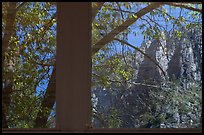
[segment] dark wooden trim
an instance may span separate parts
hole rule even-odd
[[[153,129],[147,128],[98,128],[94,129],[90,129],[85,131],[77,131],[79,132],[96,133],[119,133],[117,132],[124,133],[202,133],[202,128],[181,128],[173,129],[169,128],[159,129],[151,128]],[[43,132],[48,133],[72,132],[78,132],[73,130],[67,131],[61,131],[60,129],[54,128],[31,128],[33,129],[25,128],[12,128],[14,129],[3,128],[2,131],[4,133],[21,133],[26,132],[26,133],[30,132],[39,133]]]
[[[121,133],[129,133],[127,132],[132,133],[202,133],[202,128],[173,128],[175,129],[171,128],[94,128],[96,129],[91,129],[90,132],[97,133],[103,133],[107,132],[116,133],[120,132]]]
[[[91,2],[83,3],[71,2],[73,3],[61,2],[57,4],[57,66],[56,70],[57,74],[56,81],[57,81],[56,92],[57,127],[63,132],[84,132],[88,130],[88,125],[92,124],[91,123],[91,94],[90,90],[91,86]]]
[[[36,133],[47,132],[45,133],[50,132],[56,133],[54,132],[60,132],[60,130],[56,128],[2,128],[2,133],[22,133],[26,132],[24,133],[32,132]]]

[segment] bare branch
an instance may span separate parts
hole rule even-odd
[[[169,14],[159,9],[154,9],[157,10],[161,12],[164,12],[166,16],[167,15],[170,19],[171,18],[175,20],[180,20],[178,19],[177,19],[173,16],[172,16]]]
[[[110,9],[112,10],[122,12],[126,13],[135,14],[135,12],[125,10],[113,8],[114,9]]]
[[[164,26],[163,26],[159,24],[151,18],[148,16],[147,17],[150,21],[154,23],[158,26],[164,29],[165,30]]]
[[[143,83],[138,83],[134,82],[129,81],[125,82],[131,84],[138,86],[144,86],[156,88],[162,88],[159,86],[155,85],[151,85]],[[123,82],[122,81],[112,80],[108,78],[107,80],[112,83],[121,83],[119,84],[123,85]],[[101,78],[101,76],[97,74],[93,74],[95,73],[92,74],[99,78]]]
[[[143,83],[139,83],[131,82],[126,82],[137,86],[144,86],[156,88],[162,88],[159,86],[155,85],[151,85]]]

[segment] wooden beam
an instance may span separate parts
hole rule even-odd
[[[85,132],[88,128],[91,123],[91,94],[90,90],[91,86],[91,23],[92,19],[91,14],[91,3],[79,3],[75,2],[71,3],[61,2],[57,6],[57,54],[57,65],[56,71],[57,75],[56,79],[57,83],[56,88],[56,100],[57,122],[57,127],[63,132]]]

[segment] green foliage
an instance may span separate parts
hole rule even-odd
[[[53,13],[53,9],[57,6],[49,2],[25,2],[25,4],[18,10],[15,21],[15,31],[11,38],[9,42],[9,48],[6,54],[6,61],[9,65],[9,61],[12,61],[13,65],[12,78],[14,83],[12,89],[14,90],[11,94],[11,101],[8,113],[7,112],[8,124],[9,128],[32,128],[38,112],[40,111],[40,107],[42,99],[42,93],[37,90],[41,87],[46,87],[41,85],[42,82],[49,79],[49,68],[44,66],[43,63],[48,65],[53,66],[53,59],[55,59],[56,41],[56,26],[56,20],[54,19],[51,20],[51,16],[55,13],[56,9]],[[6,8],[7,3],[4,3],[3,14],[2,20],[6,23],[6,18],[7,6]],[[7,80],[8,78],[5,73],[2,80]],[[8,71],[8,67],[4,66],[4,71]],[[5,29],[3,29],[2,32],[3,34]],[[1,26],[5,28],[4,24]],[[44,90],[47,88],[40,88]],[[18,5],[21,3],[19,1]]]
[[[190,86],[187,90],[183,90],[181,86],[179,84],[179,80],[171,82],[165,82],[162,89],[158,91],[152,90],[150,92],[152,104],[150,108],[155,108],[157,109],[153,109],[151,113],[148,113],[149,117],[145,117],[146,115],[142,118],[141,117],[141,121],[146,122],[153,121],[147,118],[151,117],[149,118],[155,118],[160,121],[160,124],[166,125],[167,128],[169,127],[167,125],[171,125],[171,127],[183,128],[194,127],[200,127],[202,123],[201,122],[200,120],[202,111],[202,101],[201,92],[202,92],[201,88],[198,84],[194,82],[190,82]]]
[[[100,85],[105,88],[110,88],[112,85],[113,84],[120,87],[121,85],[121,83],[131,80],[131,77],[132,79],[134,69],[130,66],[127,60],[125,61],[128,63],[125,63],[124,59],[121,58],[123,57],[121,54],[117,54],[113,56],[107,57],[106,58],[104,53],[99,53],[99,54],[95,56],[92,60],[92,80],[92,87]],[[124,57],[126,57],[129,55],[130,57],[132,53],[126,53]],[[123,67],[127,66],[126,67],[126,68]],[[126,65],[127,64],[129,65]]]
[[[112,128],[119,128],[120,126],[120,120],[118,116],[118,111],[116,109],[112,109],[110,113],[111,114],[108,118],[108,124],[109,126],[107,127]]]

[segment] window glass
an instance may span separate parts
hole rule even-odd
[[[91,89],[92,101],[92,123],[94,128],[197,128],[202,126],[201,117],[201,106],[202,100],[201,96],[202,76],[202,23],[201,4],[183,4],[187,7],[193,7],[191,8],[183,8],[176,6],[172,6],[169,2],[165,5],[161,3],[137,2],[93,2],[92,5],[93,20],[92,25],[92,85]],[[188,10],[193,8],[198,9],[197,11]]]
[[[2,2],[2,44],[3,52],[2,50],[3,64],[3,86],[2,92],[3,96],[2,105],[2,128],[55,128],[55,68],[54,68],[56,57],[56,3],[52,2]]]

